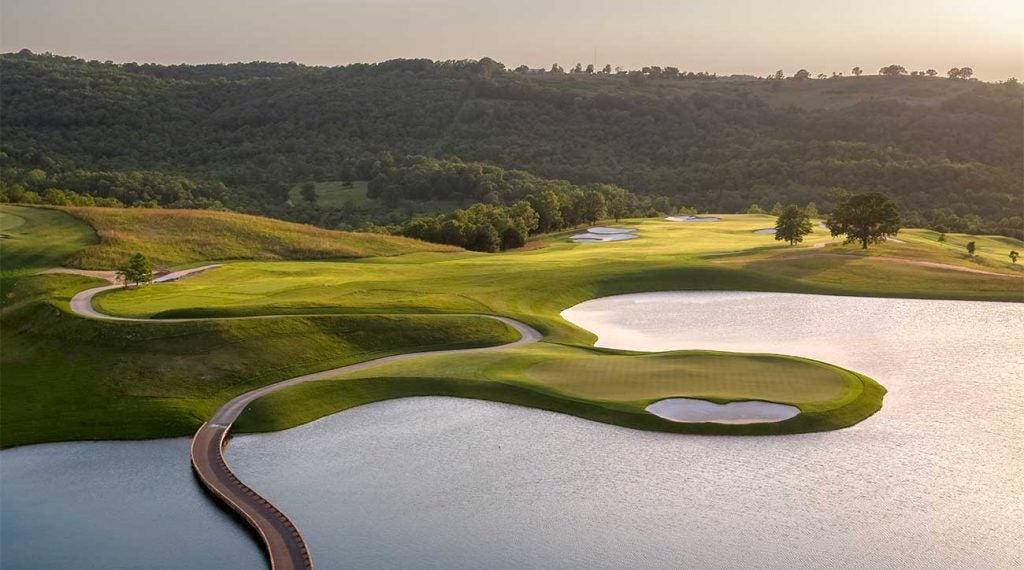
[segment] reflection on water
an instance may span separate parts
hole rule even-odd
[[[873,376],[890,390],[883,411],[855,427],[830,433],[755,438],[706,437],[648,433],[597,424],[557,414],[490,403],[441,398],[410,399],[365,406],[281,433],[237,438],[229,448],[229,459],[241,476],[282,506],[306,533],[318,565],[370,568],[415,567],[564,568],[798,566],[878,567],[882,566],[1015,568],[1024,565],[1024,361],[1024,305],[746,293],[671,293],[603,299],[579,305],[565,316],[599,334],[602,346],[658,350],[693,347],[775,352],[823,359]]]
[[[260,568],[266,565],[259,546],[236,521],[223,513],[202,494],[193,479],[189,463],[189,439],[168,439],[142,442],[91,442],[50,444],[22,447],[0,452],[0,566],[5,569],[169,569],[182,568],[197,569]]]

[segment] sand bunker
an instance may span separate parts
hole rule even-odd
[[[668,398],[653,403],[646,407],[647,411],[662,418],[675,422],[686,423],[697,423],[746,424],[779,422],[794,417],[800,413],[800,409],[794,406],[761,401],[745,401],[720,404],[704,400],[687,398]]]
[[[633,239],[638,237],[634,232],[638,231],[634,228],[624,228],[602,227],[598,226],[589,228],[586,233],[578,234],[571,236],[571,240],[576,243],[593,243],[619,241]]]
[[[592,243],[618,241],[633,239],[637,238],[637,235],[630,233],[611,234],[603,233],[584,233],[573,235],[570,239],[576,243]]]
[[[762,229],[754,230],[753,233],[758,234],[769,234],[773,235],[776,234],[776,230],[772,228],[766,228]]]
[[[694,216],[670,216],[665,218],[666,221],[679,222],[717,222],[722,221],[717,217],[706,216],[708,217]]]

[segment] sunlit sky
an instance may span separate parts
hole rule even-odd
[[[1024,0],[846,0],[699,0],[687,1],[649,0],[617,1],[522,0],[503,2],[471,0],[1,0],[0,5],[0,50],[7,52],[23,48],[101,60],[171,63],[199,63],[265,60],[331,65],[401,58],[462,59],[489,56],[511,66],[549,67],[555,61],[567,68],[577,62],[637,68],[646,65],[675,66],[685,70],[764,75],[781,68],[789,74],[801,67],[816,73],[847,72],[857,65],[874,74],[881,66],[896,62],[911,70],[936,69],[943,73],[952,66],[971,66],[980,79],[993,80],[1024,76]]]

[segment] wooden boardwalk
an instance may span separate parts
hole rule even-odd
[[[223,450],[230,427],[208,422],[202,425],[193,438],[191,449],[191,459],[192,465],[200,480],[207,489],[229,506],[253,526],[263,540],[272,570],[292,570],[313,569],[312,559],[304,540],[297,528],[285,514],[245,484],[231,471],[224,458]]]

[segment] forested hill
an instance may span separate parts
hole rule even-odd
[[[220,203],[237,209],[291,218],[312,216],[292,201],[291,187],[307,181],[360,181],[382,176],[408,154],[486,162],[580,184],[612,183],[642,194],[658,194],[705,211],[735,212],[756,204],[815,201],[827,210],[829,187],[890,193],[912,220],[962,230],[1018,227],[1024,167],[1022,89],[1017,83],[997,84],[929,77],[845,77],[799,80],[731,80],[672,76],[511,72],[492,61],[446,62],[403,60],[329,68],[267,63],[185,66],[92,63],[74,58],[22,53],[0,55],[4,183],[40,192],[52,187],[132,202],[203,206]]]

